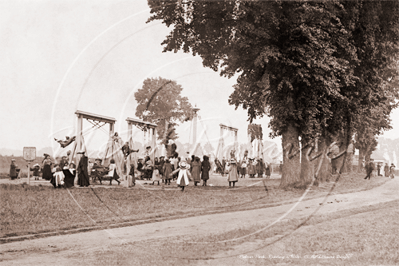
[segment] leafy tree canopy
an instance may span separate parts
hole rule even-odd
[[[263,138],[262,126],[259,124],[249,124],[248,127],[247,132],[248,130],[248,135],[250,136],[250,140],[251,142],[255,139],[257,139],[262,140]]]
[[[192,106],[189,102],[187,97],[181,97],[182,86],[171,80],[168,80],[160,77],[158,78],[149,78],[145,80],[142,88],[135,93],[135,98],[138,104],[136,111],[136,116],[144,120],[157,124],[158,137],[163,140],[166,135],[166,141],[169,139],[176,139],[178,137],[174,130],[174,126],[179,122],[183,122],[191,119],[193,113],[192,110]],[[166,128],[166,123],[168,124],[167,129]]]

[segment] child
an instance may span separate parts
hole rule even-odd
[[[63,173],[61,168],[57,165],[55,171],[54,175],[53,173],[53,179],[52,177],[51,183],[53,184],[54,188],[61,188],[64,183],[64,179],[65,177],[64,173]]]
[[[233,189],[235,186],[235,184],[238,180],[238,171],[236,161],[233,159],[231,159],[228,172],[228,176],[229,188],[231,188],[231,184],[233,184]]]
[[[158,186],[161,180],[162,180],[160,175],[159,172],[158,165],[156,165],[155,164],[154,169],[152,173],[152,178],[153,182],[152,185],[156,184],[154,183],[157,182],[158,184]]]
[[[176,180],[177,185],[181,187],[181,191],[183,192],[186,185],[187,186],[189,183],[189,179],[187,178],[191,177],[191,175],[187,168],[187,164],[184,162],[183,161],[180,165],[180,168],[177,169],[170,174],[170,176],[175,175],[173,174],[178,174],[177,182]]]
[[[113,159],[110,160],[109,171],[108,176],[110,176],[110,185],[112,185],[112,181],[113,179],[117,181],[118,182],[118,186],[121,182],[117,179],[119,179],[119,177],[117,173],[116,168],[115,160]]]
[[[171,174],[173,171],[173,165],[171,164],[169,159],[167,158],[164,163],[162,173],[163,171],[163,177],[165,181],[164,180],[166,186],[166,184],[170,185],[171,175]]]
[[[39,175],[40,169],[40,168],[39,164],[36,164],[32,166],[34,167],[29,170],[33,171],[33,174],[34,180],[39,180],[40,174]]]

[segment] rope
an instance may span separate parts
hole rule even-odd
[[[96,224],[96,221],[90,217],[88,213],[83,209],[73,196],[69,190],[68,188],[67,190],[68,192],[72,198],[78,206],[82,211],[83,212],[87,215],[92,222]]]

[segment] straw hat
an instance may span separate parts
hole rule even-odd
[[[230,164],[236,164],[236,161],[233,159],[231,159],[230,162]]]

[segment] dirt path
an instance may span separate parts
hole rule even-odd
[[[201,235],[213,233],[220,233],[256,223],[266,226],[274,222],[288,219],[305,217],[314,213],[320,207],[316,214],[324,214],[342,210],[361,207],[399,199],[399,178],[396,178],[379,187],[366,191],[340,195],[332,195],[327,198],[309,200],[292,204],[268,208],[244,211],[200,216],[128,227],[59,236],[9,243],[0,245],[0,265],[69,265],[78,264],[80,258],[76,258],[74,254],[83,252],[89,256],[98,251],[111,248],[112,246],[139,241],[180,236]]]

